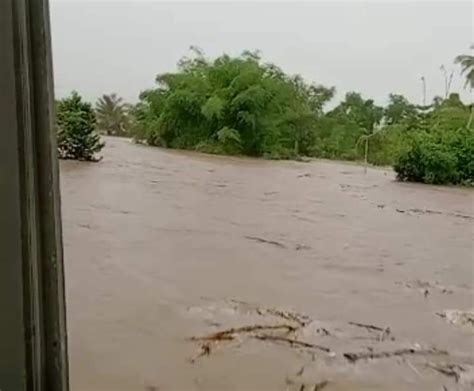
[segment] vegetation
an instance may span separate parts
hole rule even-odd
[[[400,134],[404,137],[404,141],[395,161],[394,168],[398,175],[399,179],[435,184],[474,184],[474,130],[466,125],[470,116],[469,108],[462,104],[457,94],[452,94],[439,107],[415,122],[402,128]]]
[[[92,161],[96,160],[95,154],[103,148],[104,144],[100,141],[100,137],[95,131],[96,120],[94,112],[90,103],[84,102],[77,92],[73,92],[70,97],[65,98],[57,103],[57,120],[58,142],[58,150],[60,158]]]
[[[461,73],[465,75],[466,79],[465,86],[469,88],[471,92],[474,88],[474,55],[467,55],[463,54],[456,57],[455,62],[461,65]],[[467,127],[469,128],[471,126],[474,116],[474,104],[471,104],[471,112],[468,123]],[[471,49],[474,49],[474,45],[471,45]]]
[[[114,93],[108,95],[104,95],[97,101],[95,110],[97,119],[97,128],[108,135],[119,136],[127,136],[130,127],[131,119],[129,113],[129,105],[126,104],[121,97],[119,97]]]
[[[359,141],[370,136],[375,132],[383,117],[383,108],[375,105],[373,100],[369,99],[365,101],[359,93],[352,92],[347,94],[344,100],[334,109],[316,121],[314,130],[315,136],[315,142],[311,152],[311,156],[335,159],[356,160],[362,158],[363,152],[359,147]]]
[[[406,138],[403,148],[397,155],[394,167],[399,179],[404,180],[438,184],[459,184],[474,185],[474,130],[472,126],[474,111],[474,105],[466,106],[461,102],[458,94],[451,94],[448,99],[436,102],[432,112],[411,122],[411,126],[407,126],[404,130]],[[474,55],[460,55],[454,61],[461,65],[461,72],[466,78],[465,86],[472,90],[474,86]]]
[[[158,75],[157,80],[158,88],[143,92],[136,111],[137,125],[135,135],[137,139],[144,140],[150,144],[174,148],[196,149],[204,152],[241,154],[274,158],[288,158],[303,154],[309,154],[314,142],[314,126],[316,121],[322,114],[323,105],[332,97],[335,90],[321,86],[306,84],[299,76],[290,77],[273,64],[263,64],[257,53],[245,52],[242,56],[235,58],[224,55],[213,61],[208,60],[196,49],[194,58],[185,58],[180,62],[178,72]]]
[[[275,159],[286,159],[304,156],[334,159],[361,160],[371,164],[393,166],[400,180],[439,184],[474,184],[474,162],[473,105],[465,105],[456,93],[448,96],[452,75],[448,77],[445,67],[445,98],[435,97],[431,104],[422,106],[415,105],[399,94],[390,94],[387,106],[383,107],[355,92],[349,92],[339,104],[331,110],[325,110],[325,106],[334,96],[336,89],[317,84],[308,84],[299,76],[286,75],[277,65],[262,62],[258,52],[246,52],[237,57],[223,55],[213,60],[208,60],[198,48],[192,48],[192,56],[181,59],[176,72],[156,76],[156,87],[141,93],[139,103],[134,106],[128,105],[115,94],[103,95],[96,104],[97,128],[109,135],[132,135],[136,141],[169,148],[192,149],[208,153],[259,156]],[[90,105],[83,102],[76,92],[71,97],[59,102],[58,120],[60,152],[63,157],[90,160],[103,146],[95,132],[95,117]],[[474,56],[460,55],[454,61],[460,64],[469,89],[474,85]]]
[[[455,62],[456,63],[461,65],[461,73],[465,75],[466,79],[466,86],[468,86],[472,89],[474,89],[474,56],[472,55],[468,55],[464,54],[456,57]],[[471,49],[474,50],[474,45],[471,45]]]

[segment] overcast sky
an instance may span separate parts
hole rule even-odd
[[[136,101],[139,91],[153,86],[156,74],[174,70],[180,57],[186,54],[190,45],[200,46],[210,58],[225,53],[238,54],[246,49],[260,49],[265,61],[274,62],[290,74],[299,73],[308,81],[336,87],[339,99],[349,90],[359,91],[381,104],[385,103],[389,92],[405,94],[412,101],[421,103],[422,97],[421,75],[426,77],[428,97],[444,94],[444,82],[440,68],[442,64],[455,71],[452,90],[462,91],[463,82],[453,61],[456,55],[468,52],[473,39],[473,2],[440,1],[344,2],[273,2],[269,1],[251,2],[182,2],[144,1],[50,0],[51,6],[56,91],[59,98],[74,89],[85,95],[86,99],[94,100],[103,93],[117,92],[128,100]],[[464,90],[463,97],[469,99],[468,93]]]

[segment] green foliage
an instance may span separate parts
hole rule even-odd
[[[131,119],[129,115],[129,105],[123,102],[123,99],[114,93],[109,95],[105,94],[96,102],[96,107],[95,109],[97,121],[97,128],[108,135],[121,136],[127,135],[130,127]]]
[[[195,149],[201,152],[215,154],[219,154],[236,155],[241,154],[242,150],[242,145],[239,132],[237,130],[225,127],[217,132],[217,140],[200,142],[196,145]]]
[[[416,117],[416,106],[410,103],[404,96],[395,94],[389,94],[389,103],[385,109],[384,112],[386,123],[390,125],[394,124],[398,124],[410,118]]]
[[[135,120],[131,132],[137,141],[170,148],[193,149],[209,153],[250,155],[278,159],[296,158],[302,155],[334,159],[365,160],[371,164],[394,165],[400,179],[434,183],[473,183],[473,161],[472,110],[464,105],[457,94],[452,94],[446,99],[436,97],[431,105],[418,106],[411,103],[402,95],[390,94],[388,105],[384,108],[354,92],[347,93],[342,102],[329,112],[324,112],[324,106],[335,94],[334,88],[308,84],[299,76],[289,76],[274,64],[263,63],[258,52],[244,52],[239,58],[223,55],[212,61],[206,58],[200,49],[192,47],[192,54],[180,60],[177,72],[161,74],[156,77],[157,87],[141,93],[139,102],[130,112]],[[457,59],[469,75],[470,59],[465,56]]]
[[[236,150],[240,149],[241,145],[241,141],[239,132],[237,130],[226,127],[223,127],[217,134],[217,138],[219,143],[220,143],[224,146],[228,146],[231,148],[235,148]]]
[[[157,88],[142,93],[140,102],[135,109],[136,126],[133,136],[150,144],[174,148],[197,149],[205,152],[240,154],[281,158],[299,154],[308,154],[314,142],[314,130],[316,121],[322,114],[323,105],[334,95],[334,89],[316,85],[308,85],[298,76],[291,78],[274,65],[262,63],[258,53],[245,52],[239,57],[234,58],[224,55],[212,61],[206,59],[201,51],[194,47],[193,56],[183,58],[179,63],[178,72],[157,75]]]
[[[383,116],[383,108],[375,105],[374,101],[370,99],[366,100],[358,93],[354,92],[351,92],[346,94],[345,100],[340,103],[329,115],[348,121],[360,128],[364,129],[366,133],[371,133],[375,125],[379,124]]]
[[[407,130],[403,125],[395,124],[396,125],[385,126],[378,132],[369,139],[368,162],[375,165],[392,165],[400,153],[406,141],[406,136]],[[363,144],[361,143],[358,150],[360,155],[362,155]]]
[[[474,89],[474,56],[472,55],[467,55],[463,54],[463,55],[456,56],[455,63],[460,64],[461,68],[461,73],[465,75],[466,79],[466,86],[468,86],[472,89]],[[474,45],[471,45],[471,49],[474,49]]]
[[[337,118],[333,116],[329,115],[319,120],[316,125],[315,136],[315,141],[310,152],[312,156],[331,159],[356,160],[361,156],[356,147],[358,139],[365,134],[365,130],[346,117],[338,115]]]
[[[394,167],[399,179],[434,184],[474,184],[474,130],[465,125],[469,116],[467,108],[459,106],[453,99],[449,99],[430,115],[425,126],[411,132],[395,162]]]
[[[365,100],[360,94],[351,91],[338,106],[318,120],[315,127],[315,136],[314,143],[311,149],[311,154],[315,156],[332,159],[357,160],[363,158],[363,152],[358,146],[358,142],[362,136],[370,135],[381,121],[384,113],[383,108],[376,105],[372,99]]]
[[[96,120],[94,112],[90,103],[84,102],[77,92],[73,92],[71,96],[62,100],[57,103],[58,152],[60,157],[66,159],[72,159],[92,161],[95,160],[94,154],[100,151],[105,144],[100,141],[100,137],[95,131]]]

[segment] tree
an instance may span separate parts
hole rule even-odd
[[[316,155],[322,157],[355,160],[362,157],[366,158],[368,150],[368,140],[372,135],[376,127],[381,121],[383,117],[383,108],[376,105],[373,100],[369,99],[365,100],[359,93],[353,92],[349,92],[341,103],[326,115],[323,119],[319,121],[316,127],[317,141],[313,148]],[[361,141],[365,141],[365,147],[361,152],[358,147],[361,145]]]
[[[472,89],[474,88],[474,55],[463,54],[458,56],[455,59],[455,63],[460,64],[461,68],[461,74],[464,74],[466,78],[466,86],[469,86],[471,90]],[[473,49],[474,51],[474,45],[471,45],[471,49]]]
[[[388,125],[396,124],[401,122],[416,115],[417,111],[415,105],[411,104],[403,95],[393,94],[389,94],[389,103],[384,111],[385,120]]]
[[[469,86],[471,90],[474,88],[474,55],[460,55],[456,57],[455,62],[461,65],[461,73],[466,75],[466,80],[465,87]],[[474,104],[471,102],[471,113],[467,123],[467,127],[470,128],[474,117]],[[471,49],[474,49],[474,45],[471,45]]]
[[[345,98],[332,112],[333,115],[345,118],[365,130],[366,133],[371,133],[373,130],[375,125],[379,124],[383,116],[383,108],[376,105],[372,99],[364,100],[359,93],[354,92],[350,92],[346,94]]]
[[[128,105],[124,103],[122,98],[113,93],[109,95],[105,94],[97,100],[96,107],[97,126],[100,131],[105,131],[107,135],[122,136],[127,134],[130,123]]]
[[[96,160],[94,154],[100,151],[105,144],[100,141],[100,137],[95,131],[96,120],[94,112],[90,103],[84,102],[78,93],[74,91],[71,96],[60,101],[57,106],[58,149],[60,157],[66,159],[73,159],[91,161]]]
[[[137,124],[135,137],[156,145],[175,148],[196,149],[207,152],[220,153],[238,153],[276,158],[287,158],[300,154],[308,154],[314,142],[314,128],[316,119],[323,114],[322,107],[334,95],[334,89],[305,83],[301,76],[290,76],[274,65],[262,63],[259,53],[247,51],[237,57],[223,55],[213,60],[208,60],[200,50],[193,48],[191,56],[183,58],[178,64],[178,72],[161,74],[156,77],[157,87],[141,94],[140,102],[136,109]]]

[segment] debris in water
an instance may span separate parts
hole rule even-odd
[[[315,384],[301,384],[298,390],[299,391],[320,391],[324,389],[329,383],[330,382],[326,380]],[[287,381],[287,384],[294,384],[292,383],[288,383]]]
[[[285,329],[289,332],[296,331],[297,328],[291,325],[285,324],[281,324],[279,325],[253,325],[240,327],[236,328],[232,328],[210,334],[206,336],[200,337],[191,337],[190,340],[195,341],[213,341],[230,340],[234,340],[236,334],[247,333],[256,332],[254,331],[271,330]]]
[[[353,363],[359,360],[364,359],[376,359],[393,357],[397,356],[414,355],[448,355],[448,352],[436,349],[437,348],[425,349],[406,348],[390,351],[386,351],[374,352],[374,351],[354,353],[344,353],[343,356],[349,361]]]
[[[262,243],[273,245],[280,248],[287,248],[283,244],[279,242],[258,237],[250,236],[245,236],[245,238],[251,240]]]
[[[196,360],[201,357],[205,356],[209,356],[211,352],[211,347],[209,342],[207,342],[200,345],[200,351],[193,357],[189,359],[190,363],[195,363]]]
[[[474,311],[466,311],[451,309],[450,309],[435,313],[442,318],[446,319],[446,321],[454,325],[461,326],[469,326],[474,327]]]
[[[326,328],[322,327],[320,328],[319,328],[315,331],[319,334],[321,334],[325,336],[329,336],[331,335],[329,331]]]
[[[257,305],[233,299],[232,298],[231,302],[239,306],[250,309],[257,314],[261,316],[270,315],[282,318],[288,321],[294,322],[303,327],[307,325],[311,320],[309,316],[302,314],[290,311],[277,309],[273,308],[268,308],[257,306]]]
[[[260,340],[265,340],[288,343],[290,346],[295,347],[314,349],[323,351],[330,354],[331,350],[329,348],[319,345],[284,337],[272,335],[264,335],[266,334],[260,335],[258,334],[253,337]]]
[[[426,367],[430,368],[444,375],[449,377],[453,377],[457,384],[459,381],[461,376],[461,372],[464,372],[465,370],[462,366],[455,364],[444,364],[428,363],[427,362]]]
[[[433,215],[443,215],[460,218],[465,219],[474,219],[474,216],[460,213],[452,212],[445,212],[437,210],[426,209],[414,208],[404,209],[396,208],[396,211],[400,213],[406,213],[410,215],[426,215],[424,214]]]
[[[295,246],[295,250],[297,251],[304,250],[310,250],[311,248],[310,246],[302,244],[298,244]]]
[[[456,217],[462,218],[465,219],[474,219],[474,216],[470,215],[463,214],[459,213],[450,213],[449,215]]]
[[[200,346],[199,352],[189,360],[192,364],[201,357],[210,355],[212,343],[217,344],[224,341],[232,341],[236,339],[237,335],[243,335],[260,340],[279,342],[283,342],[293,347],[310,349],[323,351],[327,353],[331,353],[330,349],[326,347],[295,339],[288,336],[303,327],[307,324],[301,319],[301,315],[297,315],[292,313],[273,309],[257,309],[255,313],[262,314],[270,314],[281,317],[296,324],[259,325],[259,324],[231,328],[212,333],[208,335],[200,337],[191,337],[190,340],[203,342]],[[283,331],[284,335],[279,335],[271,332],[279,332]]]
[[[447,287],[442,285],[437,281],[433,282],[418,280],[409,281],[403,284],[402,282],[397,282],[398,285],[403,285],[410,289],[417,289],[426,297],[433,291],[437,291],[443,294],[453,294],[453,289]]]
[[[365,324],[356,322],[347,322],[351,325],[359,327],[365,328],[368,330],[378,331],[382,331],[382,332],[387,328],[384,328],[377,326],[369,324]]]

